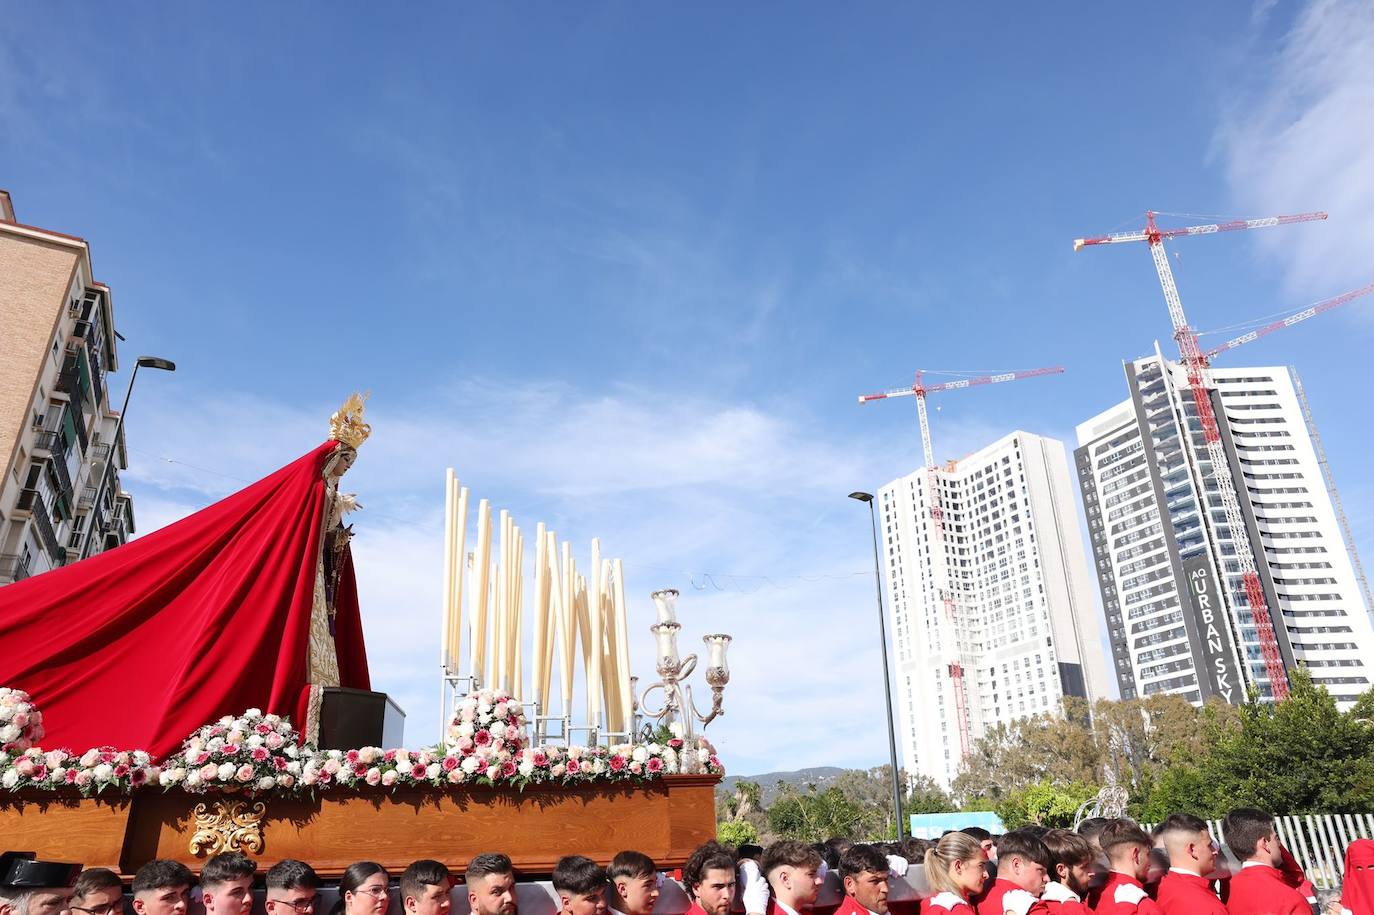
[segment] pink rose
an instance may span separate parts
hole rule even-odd
[[[272,732],[272,727],[264,723],[256,724],[255,730],[258,734],[265,735]]]
[[[465,772],[459,767],[451,769],[448,773],[447,780],[451,783],[456,784],[462,782],[465,776]]]
[[[295,778],[289,773],[285,773],[277,776],[277,783],[279,787],[286,788],[291,788],[295,782]]]
[[[427,767],[434,761],[432,754],[427,751],[421,751],[418,755],[417,760],[420,765]]]
[[[350,750],[345,754],[345,758],[348,763],[355,766],[360,760],[360,753],[356,750]]]
[[[516,764],[513,760],[507,760],[502,766],[502,773],[503,777],[510,778],[516,774],[518,768]]]
[[[32,776],[34,780],[41,780],[46,778],[48,774],[48,770],[46,766],[41,764],[34,767],[33,768]],[[116,770],[116,775],[120,774]]]
[[[210,729],[209,733],[211,737],[220,736],[225,733],[225,729],[221,726],[215,726]]]
[[[102,748],[99,757],[100,762],[108,764],[113,763],[115,758],[114,752],[106,748]]]
[[[642,764],[637,761],[632,761],[629,765],[629,771],[633,774],[638,775],[642,773],[643,769]]]
[[[341,767],[339,761],[332,758],[329,758],[323,765],[323,771],[331,775],[337,774]]]
[[[647,770],[652,773],[660,772],[663,768],[663,760],[659,757],[650,757],[647,762]]]
[[[683,741],[678,738],[673,738],[669,740],[669,746],[675,749],[683,747]]]
[[[320,771],[316,777],[317,782],[322,785],[326,785],[333,781],[333,775],[327,771]]]
[[[615,772],[621,772],[625,767],[626,761],[624,757],[617,754],[610,757],[609,762],[610,769]]]
[[[284,771],[288,768],[288,763],[286,759],[282,757],[272,757],[274,768],[278,771]]]
[[[237,755],[242,749],[241,745],[233,744],[225,744],[221,752],[226,755],[229,756]]]
[[[463,737],[458,740],[456,745],[463,753],[470,753],[474,746],[473,738]]]
[[[423,780],[426,776],[427,766],[417,762],[412,767],[410,771],[411,778],[417,780]]]
[[[201,767],[199,773],[202,780],[207,782],[212,781],[217,777],[218,767],[212,763],[207,763]]]
[[[460,763],[458,758],[454,756],[446,756],[443,761],[442,765],[444,770],[450,772],[459,767]]]
[[[91,770],[82,770],[73,777],[73,783],[78,787],[86,787],[91,781],[93,777]]]
[[[56,750],[45,753],[44,758],[50,769],[61,767],[66,762],[68,754],[63,750]]]
[[[581,768],[579,761],[576,759],[569,759],[566,768],[567,774],[577,774]]]
[[[27,713],[23,712],[19,712],[12,717],[11,722],[14,726],[22,729],[28,725],[29,721],[29,717]]]
[[[253,767],[247,764],[243,764],[237,771],[235,775],[236,780],[242,783],[246,783],[254,780],[255,775]]]
[[[284,737],[274,732],[266,736],[264,743],[268,748],[273,750],[280,749],[286,742]]]
[[[549,761],[547,755],[541,751],[535,751],[532,757],[532,763],[537,767],[546,767]]]
[[[399,774],[395,769],[389,770],[382,774],[381,781],[384,786],[393,786],[399,777]]]
[[[374,767],[367,770],[364,777],[367,784],[375,787],[382,781],[382,774],[379,768]]]
[[[78,770],[74,768],[68,768],[65,772],[64,780],[67,784],[71,784],[76,781],[78,774]]]
[[[709,759],[709,765],[714,768],[720,768],[721,764],[719,760],[716,756],[712,755]]]
[[[129,765],[121,764],[114,767],[113,773],[115,778],[121,778],[129,774],[130,770]]]
[[[209,759],[211,754],[207,751],[201,751],[196,754],[188,761],[193,765],[197,766],[204,765]]]
[[[26,777],[31,776],[34,770],[33,760],[26,756],[21,756],[14,765],[19,774]]]
[[[393,762],[396,757],[396,749],[391,749],[385,751],[383,755],[384,760],[388,762]]]
[[[268,750],[264,747],[257,747],[252,750],[250,756],[256,761],[263,761],[269,758],[270,754]]]

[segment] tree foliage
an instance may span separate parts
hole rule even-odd
[[[737,846],[744,844],[756,844],[759,840],[759,832],[752,823],[745,821],[726,821],[718,823],[718,833],[717,837],[720,842],[728,845]]]

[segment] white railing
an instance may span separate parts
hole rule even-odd
[[[1359,838],[1374,839],[1374,814],[1332,814],[1328,815],[1300,815],[1276,817],[1276,828],[1283,845],[1291,852],[1315,887],[1324,889],[1340,886],[1343,881],[1345,850],[1352,841]],[[1217,842],[1226,845],[1222,820],[1209,821],[1209,826]],[[1147,831],[1152,827],[1144,826]]]

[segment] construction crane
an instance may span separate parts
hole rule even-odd
[[[1159,278],[1181,356],[1186,370],[1214,479],[1217,483],[1226,521],[1235,550],[1247,602],[1257,634],[1274,701],[1285,699],[1289,692],[1288,678],[1278,647],[1272,619],[1258,574],[1253,547],[1250,542],[1210,398],[1207,356],[1200,350],[1197,334],[1188,323],[1163,243],[1173,238],[1270,227],[1326,219],[1328,214],[1320,212],[1163,229],[1157,226],[1155,211],[1147,211],[1145,229],[1074,240],[1074,251],[1090,246],[1143,241],[1147,243]],[[1207,524],[1214,524],[1209,511],[1203,511]]]
[[[935,553],[941,557],[936,570],[936,583],[953,636],[953,649],[947,668],[954,690],[958,733],[962,757],[969,755],[970,739],[964,669],[961,646],[958,639],[957,616],[948,558],[943,547],[944,534],[943,513],[937,482],[937,466],[932,445],[926,398],[929,394],[983,385],[1008,382],[1031,377],[1063,373],[1063,367],[1049,367],[966,378],[927,386],[924,382],[924,370],[917,370],[914,386],[858,396],[859,404],[896,397],[912,396],[916,398],[930,505],[930,513],[937,543]]]

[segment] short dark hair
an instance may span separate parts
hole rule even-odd
[[[606,873],[609,880],[613,881],[620,878],[633,879],[653,875],[657,869],[654,860],[642,852],[631,850],[618,852],[611,861]]]
[[[232,851],[218,854],[207,860],[201,871],[200,880],[202,887],[220,884],[236,879],[251,878],[256,874],[258,864],[241,852]]]
[[[1099,837],[1103,829],[1110,820],[1102,817],[1089,817],[1079,823],[1077,829],[1078,834],[1087,838],[1090,842]]]
[[[769,846],[765,852],[759,868],[766,878],[778,868],[784,866],[803,867],[807,866],[818,867],[822,860],[818,852],[810,846],[794,840],[781,840]]]
[[[738,860],[751,859],[757,861],[761,858],[764,850],[762,846],[755,844],[745,843],[738,846],[737,853]]]
[[[503,876],[514,873],[512,861],[507,855],[497,852],[489,852],[477,855],[471,861],[466,869],[464,878],[466,883],[471,884],[475,881],[491,875]]]
[[[1057,865],[1062,864],[1068,867],[1090,863],[1095,857],[1095,853],[1089,840],[1082,835],[1065,829],[1050,829],[1041,840],[1051,855],[1050,877],[1054,879],[1057,872]]]
[[[729,870],[733,875],[739,862],[736,855],[727,847],[713,840],[700,846],[692,852],[682,870],[683,882],[689,893],[694,896],[696,888],[702,881],[707,871],[719,869]]]
[[[1031,862],[1039,864],[1049,870],[1052,866],[1052,859],[1049,851],[1044,842],[1029,827],[1022,827],[1005,833],[997,841],[997,853],[999,862],[1015,857]]]
[[[269,889],[290,889],[299,887],[319,890],[321,880],[310,865],[297,859],[284,859],[267,870],[265,877],[265,886]]]
[[[585,895],[594,893],[605,888],[607,884],[606,871],[591,859],[580,855],[570,855],[559,858],[551,875],[551,881],[556,891]]]
[[[1184,813],[1173,813],[1159,824],[1155,831],[1155,835],[1161,835],[1171,832],[1180,832],[1195,833],[1209,831],[1206,821],[1192,814]]]
[[[976,826],[968,826],[957,831],[959,831],[976,839],[980,842],[988,840],[992,838],[992,834],[987,829]]]
[[[890,868],[887,857],[880,848],[869,844],[854,844],[841,857],[838,868],[841,879],[857,876],[864,872],[874,872],[887,874]]]
[[[1154,844],[1151,837],[1142,830],[1137,823],[1131,819],[1110,819],[1103,827],[1100,833],[1099,841],[1104,853],[1111,857],[1115,848],[1125,845],[1136,845],[1150,847]]]
[[[833,846],[826,843],[813,843],[811,846],[817,853],[828,869],[835,870],[839,868],[841,853]]]
[[[73,898],[80,899],[93,892],[104,889],[123,889],[123,884],[119,876],[110,869],[97,867],[83,870],[73,886]]]
[[[189,888],[195,884],[195,878],[187,867],[179,862],[165,859],[156,859],[145,864],[138,869],[132,882],[131,891],[134,895],[146,891],[182,886]]]
[[[1223,834],[1226,843],[1237,857],[1243,861],[1254,855],[1260,841],[1275,833],[1276,827],[1274,817],[1270,814],[1256,808],[1239,808],[1228,813],[1223,822]]]
[[[430,859],[422,859],[411,863],[402,874],[399,881],[399,890],[402,904],[407,896],[418,898],[424,893],[427,886],[443,885],[446,890],[452,888],[451,876],[447,867],[440,862]]]

